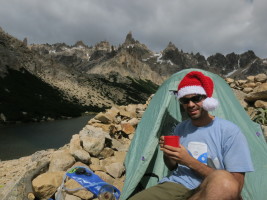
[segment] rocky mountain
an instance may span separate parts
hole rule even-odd
[[[75,46],[68,48],[65,44],[45,45],[45,48],[38,48],[38,50],[32,46],[28,46],[23,42],[0,30],[0,95],[0,106],[1,110],[0,115],[0,123],[6,123],[12,121],[40,121],[41,119],[56,118],[60,118],[60,116],[77,116],[77,112],[80,114],[86,111],[101,111],[113,105],[119,105],[144,102],[157,89],[157,85],[148,80],[126,76],[122,76],[115,71],[109,73],[105,76],[100,73],[96,74],[86,73],[83,69],[85,60],[90,60],[88,56],[92,56],[92,67],[95,60],[101,59],[102,60],[109,59],[108,55],[112,56],[112,51],[105,49],[105,43],[101,43],[92,48],[88,47],[81,42],[77,42]],[[59,106],[63,102],[72,108]],[[105,52],[104,56],[99,56],[97,52]],[[49,96],[52,92],[57,95]],[[49,99],[50,103],[43,102]],[[47,90],[42,89],[47,86]],[[13,102],[9,99],[15,99]]]
[[[0,75],[2,79],[10,75],[9,70],[23,71],[29,73],[37,78],[44,83],[59,91],[62,98],[69,102],[82,106],[82,110],[95,111],[99,111],[114,105],[124,105],[132,103],[144,103],[148,96],[152,94],[163,81],[176,72],[186,68],[200,68],[218,74],[223,77],[241,78],[262,73],[267,73],[267,59],[262,59],[256,56],[253,51],[248,51],[242,54],[238,54],[232,53],[225,55],[218,53],[207,58],[200,54],[187,53],[179,50],[171,41],[163,51],[156,53],[147,48],[147,46],[134,39],[131,32],[127,34],[126,38],[123,44],[116,46],[110,45],[108,41],[102,41],[94,46],[88,46],[81,41],[77,42],[72,46],[63,43],[49,44],[37,44],[27,45],[27,39],[20,41],[1,30],[0,33]],[[9,87],[5,86],[4,90]]]
[[[127,34],[127,36],[123,44],[117,47],[111,45],[106,41],[102,41],[93,47],[89,47],[85,45],[80,41],[73,46],[69,46],[65,44],[60,44],[50,45],[46,44],[42,45],[32,45],[31,48],[39,52],[40,54],[49,56],[55,58],[57,61],[77,70],[87,74],[108,74],[115,71],[124,76],[130,76],[134,78],[139,78],[149,80],[155,83],[160,84],[167,78],[174,73],[185,68],[200,68],[218,74],[223,77],[237,78],[244,78],[250,75],[255,75],[267,72],[267,59],[262,59],[256,56],[254,52],[250,50],[241,54],[230,53],[226,55],[219,53],[217,53],[206,58],[199,53],[187,53],[179,50],[171,41],[164,50],[159,53],[156,53],[148,49],[145,45],[134,39],[131,32]]]

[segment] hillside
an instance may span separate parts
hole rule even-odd
[[[70,67],[62,63],[51,57],[40,54],[34,50],[29,49],[26,44],[2,31],[0,31],[0,69],[1,95],[0,103],[1,107],[1,117],[0,122],[5,123],[17,121],[38,121],[42,119],[77,116],[86,111],[93,112],[98,112],[114,105],[125,105],[131,103],[144,103],[151,94],[157,89],[157,85],[148,80],[136,79],[129,77],[123,77],[113,72],[106,76],[99,74],[87,74]]]
[[[253,51],[248,51],[241,54],[230,53],[225,56],[219,53],[212,55],[207,58],[200,54],[187,53],[179,50],[171,41],[164,50],[158,53],[152,51],[145,45],[134,39],[131,32],[126,37],[125,42],[117,47],[109,44],[109,41],[102,41],[94,46],[88,46],[81,41],[77,42],[72,46],[63,43],[49,44],[36,44],[28,45],[26,38],[23,42],[0,30],[0,78],[2,95],[0,101],[2,110],[1,111],[0,123],[17,120],[32,121],[38,121],[42,119],[76,116],[86,111],[98,112],[115,105],[127,105],[133,103],[144,103],[149,96],[156,91],[157,87],[165,80],[174,73],[185,68],[198,68],[213,72],[223,77],[237,77],[241,79],[250,75],[254,75],[262,73],[267,73],[267,60],[258,58]],[[44,98],[52,94],[51,98]],[[16,101],[12,101],[8,99],[16,99]],[[19,75],[19,79],[15,77]],[[25,87],[21,87],[24,83]]]

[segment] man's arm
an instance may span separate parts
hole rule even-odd
[[[171,171],[176,169],[178,164],[177,163],[175,160],[171,159],[165,155],[164,155],[163,159],[164,157],[164,162],[168,169]]]
[[[241,193],[244,183],[245,173],[241,172],[231,172],[231,173],[237,181],[239,184],[239,190]]]
[[[186,166],[193,170],[200,175],[205,178],[206,177],[212,172],[217,169],[214,169],[202,163],[190,155],[184,146],[180,145],[182,147],[178,148],[173,147],[169,146],[165,146],[163,144],[161,149],[164,153],[164,159],[165,163],[170,170],[172,170],[176,168],[178,163]],[[239,172],[231,172],[231,173],[237,181],[239,183],[239,187],[240,193],[242,189],[244,184],[244,179],[245,173]]]
[[[180,145],[180,148],[178,148],[170,146],[161,145],[161,149],[164,153],[164,161],[166,165],[170,170],[174,170],[177,166],[177,164],[181,164],[186,166],[190,168],[199,174],[204,177],[208,176],[214,169],[213,169],[206,165],[202,163],[190,155],[184,146]]]

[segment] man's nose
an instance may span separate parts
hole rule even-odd
[[[195,103],[194,102],[190,100],[187,105],[189,107],[191,107],[195,105]]]

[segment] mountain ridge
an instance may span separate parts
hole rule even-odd
[[[167,45],[165,49],[159,53],[151,51],[147,46],[134,39],[131,32],[128,33],[123,44],[116,46],[110,45],[108,41],[102,41],[93,46],[89,46],[80,41],[71,46],[64,43],[48,44],[35,44],[27,45],[27,39],[21,41],[0,30],[0,77],[4,78],[8,73],[8,68],[20,71],[21,69],[26,70],[30,73],[61,92],[63,99],[81,106],[85,106],[83,110],[93,110],[100,111],[115,105],[125,105],[133,103],[144,103],[149,96],[156,91],[158,86],[174,73],[187,68],[197,68],[209,71],[217,74],[223,77],[240,78],[261,73],[267,73],[267,59],[261,59],[256,56],[253,51],[248,51],[241,54],[230,53],[225,56],[219,53],[206,58],[199,53],[187,53],[180,50],[171,42]]]

